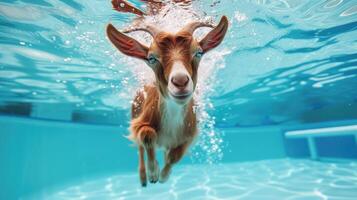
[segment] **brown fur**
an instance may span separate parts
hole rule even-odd
[[[163,114],[167,108],[165,106],[165,99],[168,95],[167,89],[168,79],[173,62],[179,60],[184,64],[192,79],[195,87],[197,80],[197,76],[198,62],[192,56],[194,43],[191,35],[186,33],[181,33],[176,35],[172,35],[165,33],[158,35],[150,48],[151,52],[160,55],[160,62],[154,68],[156,79],[156,84],[152,86],[148,85],[144,87],[144,91],[138,92],[132,106],[132,120],[130,128],[131,132],[130,138],[140,146],[142,146],[154,155],[148,156],[148,166],[154,166],[156,162],[155,155],[155,146],[162,146],[165,150],[165,165],[161,173],[161,177],[167,178],[170,172],[172,165],[176,163],[180,160],[195,137],[197,133],[196,116],[193,110],[194,101],[192,98],[189,103],[184,106],[184,118],[183,126],[176,129],[176,140],[167,145],[160,142],[163,135],[162,129],[165,124],[161,124]],[[145,163],[140,161],[139,165],[141,181],[142,185],[146,185],[146,179],[142,172],[145,167]],[[157,177],[153,177],[151,182],[155,182]],[[140,160],[144,156],[139,154]]]
[[[155,74],[156,80],[153,85],[147,85],[136,94],[132,106],[132,118],[130,128],[131,134],[127,137],[138,145],[139,155],[139,173],[142,186],[146,186],[148,178],[151,183],[157,182],[160,176],[160,182],[164,182],[168,179],[172,166],[181,159],[196,136],[197,134],[197,123],[192,94],[182,103],[173,102],[173,97],[170,97],[168,89],[169,79],[174,63],[180,63],[180,71],[184,67],[189,76],[189,80],[192,80],[190,87],[195,88],[197,83],[197,73],[200,57],[195,56],[197,52],[206,52],[218,45],[222,41],[228,26],[228,22],[226,17],[222,17],[219,25],[210,32],[205,38],[198,42],[193,38],[192,33],[185,29],[175,34],[171,34],[163,32],[157,33],[150,47],[143,45],[134,39],[116,30],[114,26],[109,24],[107,28],[107,35],[111,42],[124,54],[138,58],[148,62],[150,56],[154,56],[157,61],[149,64]],[[157,147],[162,147],[165,151],[165,164],[163,168],[160,172],[156,157],[155,151]],[[125,12],[130,12],[131,9],[130,4],[125,4],[125,8],[118,8],[119,2],[126,3],[124,0],[112,0],[114,9]],[[152,1],[148,1],[149,13],[152,13],[153,9],[159,8],[165,4]],[[173,0],[176,2],[191,3],[187,0]],[[147,165],[145,165],[145,151],[147,158]],[[139,12],[134,9],[133,13],[137,14]]]
[[[157,86],[147,86],[144,87],[144,91],[138,92],[132,106],[132,120],[130,128],[131,132],[129,138],[139,145],[139,169],[140,179],[143,186],[146,186],[146,175],[144,157],[144,149],[146,149],[148,156],[148,162],[149,170],[155,170],[149,168],[156,164],[155,153],[155,146],[161,146],[157,142],[165,133],[160,131],[165,125],[161,123],[161,117],[165,111],[165,105],[163,97],[158,91]],[[197,133],[196,115],[193,110],[193,99],[185,106],[186,108],[183,126],[177,131],[177,141],[172,141],[172,144],[168,146],[162,146],[165,150],[165,165],[162,171],[161,170],[162,177],[168,177],[172,166],[180,160],[195,137]],[[149,181],[156,182],[158,177],[154,177]],[[144,96],[148,96],[145,99]]]
[[[197,48],[197,42],[193,40],[192,35],[185,33],[180,33],[173,35],[164,32],[159,34],[158,34],[150,48],[150,51],[156,55],[160,55],[159,58],[161,66],[155,66],[154,70],[157,81],[157,85],[160,92],[165,96],[167,96],[167,92],[166,87],[168,83],[168,78],[174,61],[181,60],[185,65],[186,69],[189,73],[192,78],[195,88],[197,81],[197,70],[199,62],[195,59],[192,58],[192,54]]]

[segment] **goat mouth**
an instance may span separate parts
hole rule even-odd
[[[184,100],[188,99],[191,95],[191,93],[176,94],[174,94],[171,92],[170,91],[170,96],[171,96],[175,99],[180,100]]]

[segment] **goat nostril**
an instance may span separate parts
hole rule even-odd
[[[189,80],[189,77],[186,75],[178,75],[174,76],[171,80],[171,82],[177,87],[184,87],[188,84]]]

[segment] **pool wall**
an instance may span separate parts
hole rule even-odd
[[[40,192],[44,189],[74,180],[85,179],[92,176],[116,172],[133,171],[137,169],[137,156],[136,149],[130,146],[130,142],[123,136],[127,134],[127,129],[119,126],[83,124],[77,123],[34,119],[18,117],[0,116],[0,189],[0,199],[16,199],[22,196],[29,195],[34,192]],[[225,147],[223,162],[237,162],[257,160],[285,158],[289,156],[294,157],[309,157],[305,140],[286,140],[283,135],[286,128],[279,126],[267,126],[265,127],[235,128],[228,128],[220,129],[224,134]],[[354,138],[341,139],[335,144],[331,141],[320,142],[317,149],[325,151],[324,156],[332,152],[334,157],[357,158],[357,149]],[[180,164],[192,163],[187,156]],[[335,149],[336,145],[340,148]],[[325,145],[329,145],[326,149]]]
[[[82,124],[31,119],[12,117],[0,117],[0,125],[1,129],[0,140],[0,163],[1,168],[0,173],[1,180],[0,185],[0,199],[15,199],[13,195],[24,195],[48,186],[53,185],[73,179],[77,179],[92,174],[108,173],[118,169],[125,170],[136,168],[133,157],[136,157],[136,150],[130,150],[129,144],[122,135],[126,130],[119,127]]]
[[[341,127],[342,129],[345,127],[354,126],[357,124],[357,120],[345,120],[343,121],[339,121],[325,122],[305,124],[300,125],[286,126],[282,128],[282,132],[286,133],[285,132],[293,130],[318,130],[318,132],[325,130],[329,130],[328,137],[316,136],[314,140],[318,157],[322,159],[325,158],[350,159],[357,159],[357,131],[355,128],[353,131],[337,132],[335,134],[331,127]],[[307,138],[295,138],[293,139],[285,139],[284,141],[286,154],[290,157],[299,157],[299,158],[311,156],[309,150],[308,142]]]

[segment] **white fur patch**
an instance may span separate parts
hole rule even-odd
[[[176,103],[171,100],[164,100],[164,104],[165,108],[163,111],[161,118],[161,127],[157,143],[158,143],[159,146],[166,148],[177,146],[178,143],[180,143],[180,139],[183,132],[183,127],[185,112],[184,114],[185,108],[185,107]]]

